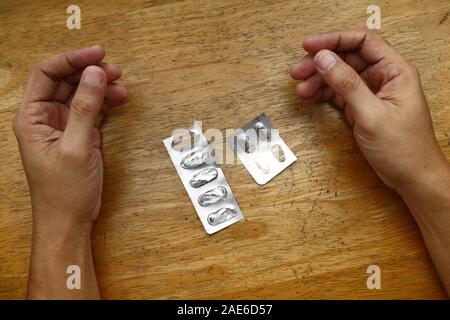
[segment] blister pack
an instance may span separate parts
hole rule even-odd
[[[221,169],[215,160],[212,150],[201,130],[201,128],[195,125],[189,129],[179,130],[170,137],[162,141],[163,142],[203,226],[205,230],[208,234],[212,234],[244,218],[228,183]]]
[[[279,135],[278,130],[274,128],[271,122],[266,115],[262,113],[227,139],[230,146],[235,152],[240,160],[244,165],[254,179],[258,184],[263,185],[267,183],[296,160],[297,158],[284,142]]]

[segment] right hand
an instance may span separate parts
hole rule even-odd
[[[401,56],[375,32],[363,29],[326,33],[309,37],[303,41],[303,47],[309,53],[291,69],[292,78],[303,81],[297,85],[297,93],[304,105],[324,101],[328,101],[343,109],[348,122],[352,126],[355,139],[365,157],[381,179],[390,187],[400,191],[420,182],[439,179],[439,175],[448,175],[450,171],[448,162],[440,149],[434,134],[430,112],[421,86],[420,77],[416,67]]]

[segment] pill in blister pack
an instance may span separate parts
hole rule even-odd
[[[228,142],[246,168],[258,184],[263,185],[267,183],[296,160],[298,159],[287,146],[278,134],[278,130],[274,129],[272,124],[264,113],[254,119],[234,134],[228,138]]]
[[[198,126],[194,125],[192,129],[177,130],[171,137],[164,140],[163,142],[172,161],[204,228],[208,234],[214,233],[242,219],[243,215],[224,176],[223,172],[215,160],[210,147],[205,137]]]

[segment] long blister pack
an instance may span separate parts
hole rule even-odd
[[[234,134],[228,138],[228,142],[246,168],[257,183],[263,185],[267,183],[296,160],[297,158],[284,142],[279,135],[278,130],[274,129],[272,123],[264,113],[262,113]]]
[[[169,138],[162,140],[192,203],[205,230],[208,234],[212,234],[221,230],[242,219],[243,215],[234,197],[230,187],[221,169],[215,160],[212,150],[201,130],[198,126],[194,125],[191,129],[180,130]]]

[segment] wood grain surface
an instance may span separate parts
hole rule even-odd
[[[402,200],[382,183],[363,158],[341,113],[327,104],[306,107],[300,106],[294,92],[296,82],[290,79],[288,70],[304,53],[300,45],[305,36],[319,32],[366,25],[368,1],[255,1],[188,0],[184,1],[72,1],[81,7],[81,30],[67,30],[67,1],[0,1],[0,299],[25,298],[31,238],[31,216],[28,189],[10,122],[20,101],[24,85],[35,62],[64,51],[100,43],[107,49],[107,62],[119,64],[124,72],[123,82],[130,90],[130,102],[110,115],[103,128],[105,174],[102,210],[92,236],[96,269],[103,296],[108,299],[245,298],[336,298],[381,299],[447,298],[422,241],[418,228]],[[205,233],[161,142],[176,128],[191,126],[194,120],[203,120],[203,128],[238,128],[263,111],[269,116],[285,141],[298,157],[298,161],[265,186],[258,186],[242,165],[224,165],[223,169],[246,219],[210,237]],[[371,1],[381,7],[382,34],[398,51],[417,65],[420,70],[440,146],[450,160],[450,20],[450,1]],[[380,266],[382,273],[382,289],[368,291],[366,268],[372,264]]]

